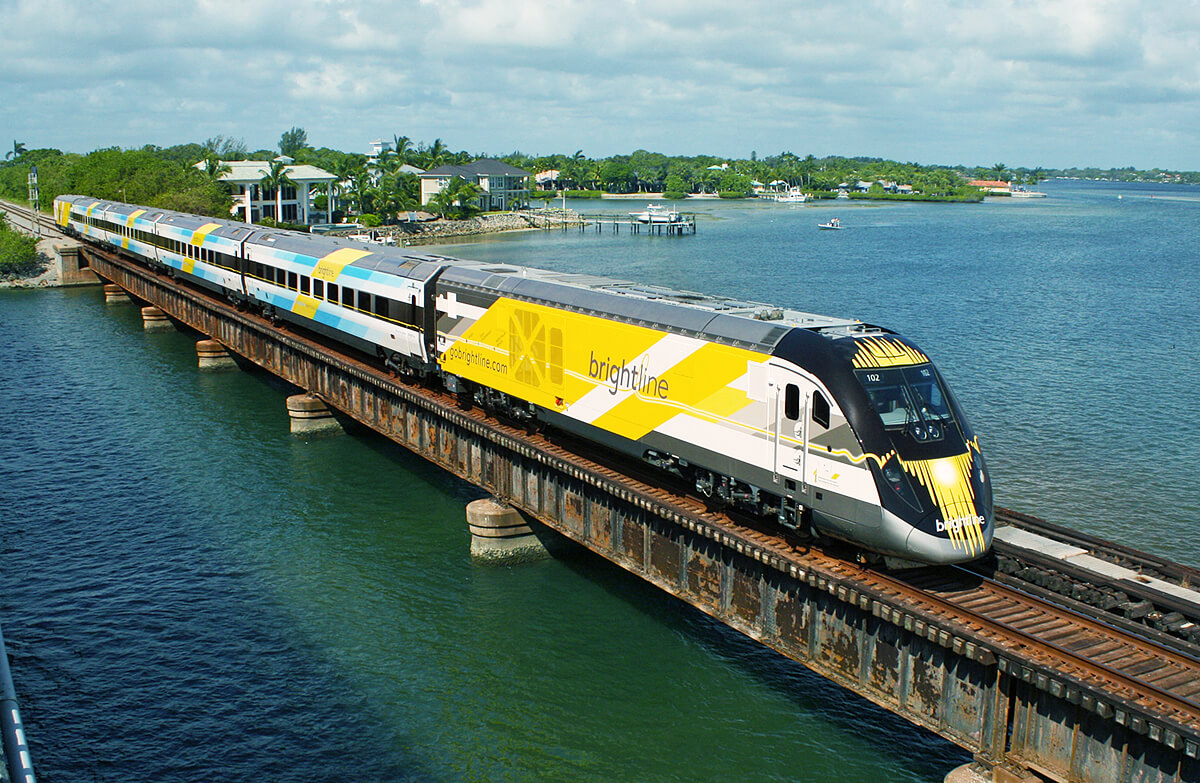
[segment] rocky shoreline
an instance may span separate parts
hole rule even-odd
[[[0,278],[0,289],[15,289],[56,287],[61,284],[59,267],[55,260],[56,254],[55,245],[59,240],[44,237],[38,244],[39,263],[43,266],[38,274],[30,277],[16,278]]]

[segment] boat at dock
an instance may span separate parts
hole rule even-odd
[[[775,195],[774,200],[779,203],[805,203],[808,196],[797,188],[792,188],[787,191],[781,192]]]
[[[646,224],[672,224],[684,222],[681,214],[677,211],[658,204],[651,203],[642,212],[629,212],[630,217],[636,222]]]
[[[1011,197],[1016,198],[1044,198],[1048,195],[1043,192],[1031,190],[1024,188],[1020,188],[1014,187],[1011,192]]]

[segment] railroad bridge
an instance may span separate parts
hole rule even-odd
[[[1056,579],[1078,586],[1082,578],[1065,576],[1060,565],[1037,572],[1054,577],[1021,584],[1019,575],[1037,566],[1023,561],[996,578],[953,569],[929,569],[897,574],[879,573],[812,548],[798,548],[768,528],[758,529],[707,508],[694,498],[664,488],[632,467],[574,453],[551,436],[515,428],[476,409],[463,410],[454,396],[400,380],[370,360],[291,328],[285,330],[111,252],[86,245],[79,251],[85,265],[132,296],[216,341],[224,348],[313,394],[325,403],[494,495],[539,522],[837,683],[973,753],[973,768],[953,771],[954,778],[1001,781],[1200,781],[1200,664],[1190,621],[1183,611],[1166,615],[1162,605],[1186,610],[1186,599],[1158,592],[1156,600],[1138,598],[1128,585],[1116,600],[1122,607],[1148,605],[1139,615],[1159,619],[1164,629],[1131,625],[1138,611],[1092,610],[1079,597],[1056,599],[1041,584]],[[1030,518],[1009,513],[1009,522],[1023,531]],[[1184,569],[1179,592],[1198,574]],[[1098,581],[1095,592],[1112,596]]]

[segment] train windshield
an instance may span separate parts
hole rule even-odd
[[[955,422],[945,391],[936,372],[930,364],[908,367],[882,368],[856,371],[856,375],[868,393],[870,399],[886,430],[904,432],[917,441],[924,442],[941,440]]]

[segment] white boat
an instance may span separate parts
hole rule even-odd
[[[818,224],[818,229],[829,230],[839,230],[844,228],[841,224],[839,218],[833,218],[825,223]]]
[[[795,187],[787,191],[776,194],[774,201],[781,203],[805,203],[807,200],[807,195]]]
[[[645,210],[641,212],[633,212],[629,213],[630,217],[637,222],[647,224],[670,224],[682,222],[682,218],[679,212],[661,205],[650,203]]]
[[[1013,188],[1010,195],[1014,198],[1043,198],[1047,196],[1047,194],[1043,192],[1035,191],[1022,188]]]

